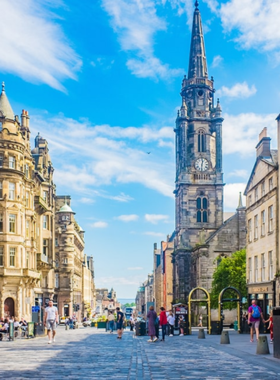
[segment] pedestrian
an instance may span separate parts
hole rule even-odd
[[[179,324],[180,332],[180,336],[184,336],[184,321],[185,323],[184,318],[181,314],[179,317]]]
[[[199,322],[198,327],[203,327],[202,324],[203,318],[201,313],[199,316]]]
[[[110,311],[108,317],[109,327],[110,333],[113,333],[114,325],[115,318],[113,313],[114,312]]]
[[[44,325],[46,326],[48,333],[48,335],[49,339],[48,344],[52,344],[50,343],[55,342],[56,328],[57,323],[58,325],[58,311],[56,307],[54,306],[53,305],[53,301],[51,300],[49,300],[49,305],[45,310],[44,321]]]
[[[156,337],[156,333],[155,322],[157,318],[157,315],[155,311],[154,312],[154,308],[152,305],[149,307],[149,311],[147,315],[148,323],[148,332],[150,336],[150,340],[149,338],[148,342],[155,342],[158,338]]]
[[[117,339],[122,339],[123,327],[123,322],[124,316],[123,312],[121,312],[119,307],[116,308],[117,314],[117,331],[118,335]]]
[[[172,312],[170,312],[168,317],[167,318],[168,323],[169,325],[169,329],[170,333],[169,336],[173,337],[174,333],[174,327],[175,321],[175,317],[174,317]]]
[[[160,310],[161,310],[160,315],[160,325],[162,329],[162,337],[161,341],[165,341],[166,330],[167,322],[166,312],[164,307],[161,307]]]
[[[271,309],[270,314],[270,316],[268,320],[264,322],[267,322],[265,323],[269,322],[268,328],[270,331],[270,343],[273,343],[273,313]]]
[[[252,303],[250,307],[248,309],[248,324],[250,328],[250,335],[251,337],[250,342],[253,342],[254,340],[253,336],[254,332],[254,328],[255,329],[256,335],[256,339],[258,342],[259,336],[259,332],[260,320],[261,318],[264,322],[263,314],[261,308],[257,305],[257,301],[253,299],[251,303]]]
[[[159,317],[157,314],[157,317],[155,321],[155,335],[158,340],[159,338]]]

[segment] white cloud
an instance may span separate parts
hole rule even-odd
[[[134,271],[142,270],[145,268],[141,267],[128,267],[127,270]]]
[[[91,204],[95,202],[95,200],[91,198],[82,197],[80,200],[81,203],[87,204]]]
[[[57,184],[65,186],[70,183],[72,188],[80,192],[82,197],[98,196],[122,202],[132,201],[132,197],[123,193],[116,195],[109,194],[103,191],[97,191],[98,187],[115,183],[137,183],[173,198],[174,165],[172,161],[166,162],[166,149],[154,144],[153,150],[155,154],[146,154],[150,149],[149,143],[161,140],[169,143],[174,139],[172,127],[164,127],[159,129],[146,127],[140,128],[131,127],[127,128],[91,125],[89,121],[85,120],[79,121],[67,118],[62,115],[48,119],[44,114],[44,117],[36,117],[31,121],[34,126],[34,130],[38,130],[48,140],[51,150],[52,159],[56,160],[55,180]],[[80,154],[77,159],[77,150]]]
[[[166,30],[166,24],[164,20],[158,16],[156,12],[158,3],[152,0],[102,0],[103,7],[107,13],[111,16],[111,23],[114,30],[117,34],[122,50],[128,52],[132,58],[128,59],[127,64],[128,69],[136,76],[144,78],[151,78],[156,80],[161,79],[168,79],[181,74],[183,71],[176,69],[171,69],[168,64],[162,63],[154,54],[153,43],[154,45],[154,37],[157,32]]]
[[[257,91],[256,87],[253,84],[250,88],[247,83],[248,82],[244,82],[242,83],[237,83],[230,88],[225,86],[222,86],[217,92],[217,96],[223,97],[236,98],[247,98],[255,94]]]
[[[115,219],[125,222],[137,221],[139,218],[139,216],[135,214],[131,214],[129,215],[121,215],[115,218]]]
[[[75,52],[71,47],[57,21],[57,18],[54,13],[50,11],[51,1],[39,2],[35,0],[28,0],[24,1],[16,0],[2,0],[0,4],[1,19],[0,28],[1,47],[0,62],[0,71],[17,75],[27,81],[38,83],[44,83],[56,89],[66,91],[60,81],[68,78],[75,79],[76,77],[75,72],[81,67],[81,61]],[[57,2],[57,6],[63,3]]]
[[[156,214],[145,214],[145,217],[146,221],[147,221],[153,224],[157,224],[158,222],[163,221],[165,222],[168,221],[169,217],[168,215]]]
[[[276,114],[265,114],[245,113],[234,115],[224,114],[223,131],[223,153],[228,154],[239,153],[242,157],[246,157],[255,154],[255,147],[258,142],[258,136],[264,127],[268,127],[268,135],[276,141],[276,121],[275,123]]]
[[[225,211],[234,210],[237,208],[239,200],[239,192],[241,192],[242,196],[243,206],[245,206],[245,202],[246,198],[243,195],[246,185],[246,183],[234,183],[230,184],[226,184],[224,188],[224,207]]]
[[[243,169],[238,169],[234,170],[235,171],[229,173],[228,176],[231,177],[238,177],[246,179],[248,179],[249,174],[247,170]]]
[[[214,68],[219,67],[221,64],[223,60],[223,59],[224,58],[219,55],[218,55],[214,57],[211,65]]]
[[[144,232],[143,234],[149,236],[158,237],[162,238],[160,237],[165,237],[166,235],[164,233],[149,231],[148,232]]]
[[[235,40],[244,48],[260,48],[265,51],[270,51],[275,49],[279,50],[280,38],[280,29],[277,20],[280,20],[280,13],[279,0],[231,0],[222,4],[219,12],[224,29],[228,32],[235,30],[239,31],[239,35]]]
[[[99,222],[95,222],[89,225],[93,228],[106,228],[108,227],[108,223],[101,221],[97,221]]]

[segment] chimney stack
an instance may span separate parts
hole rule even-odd
[[[25,128],[26,126],[26,119],[25,110],[22,110],[21,119],[21,126]]]
[[[271,156],[270,145],[271,138],[267,137],[267,127],[265,127],[261,132],[259,135],[259,142],[256,147],[256,153],[257,157],[269,157]]]

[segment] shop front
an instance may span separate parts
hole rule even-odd
[[[274,281],[267,283],[263,283],[260,285],[255,284],[253,285],[248,285],[248,305],[250,306],[253,299],[257,300],[257,303],[261,310],[266,321],[269,317],[269,314],[272,309],[275,305],[275,281]],[[260,328],[260,332],[264,332],[267,330],[264,328]]]

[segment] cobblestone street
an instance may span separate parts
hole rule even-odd
[[[58,330],[57,342],[48,346],[46,338],[39,338],[28,340],[17,340],[13,342],[0,342],[0,355],[1,359],[0,374],[0,379],[101,379],[105,378],[110,379],[148,380],[153,379],[253,379],[266,380],[280,379],[280,362],[271,355],[261,356],[255,355],[256,343],[250,344],[248,335],[237,335],[233,331],[230,335],[231,345],[219,345],[220,336],[206,336],[206,340],[198,340],[196,331],[191,336],[179,337],[167,337],[166,342],[147,343],[148,337],[134,337],[130,331],[125,332],[122,340],[117,340],[115,334],[111,335],[94,328],[83,328],[66,332],[61,326]],[[272,352],[272,344],[269,348]]]

